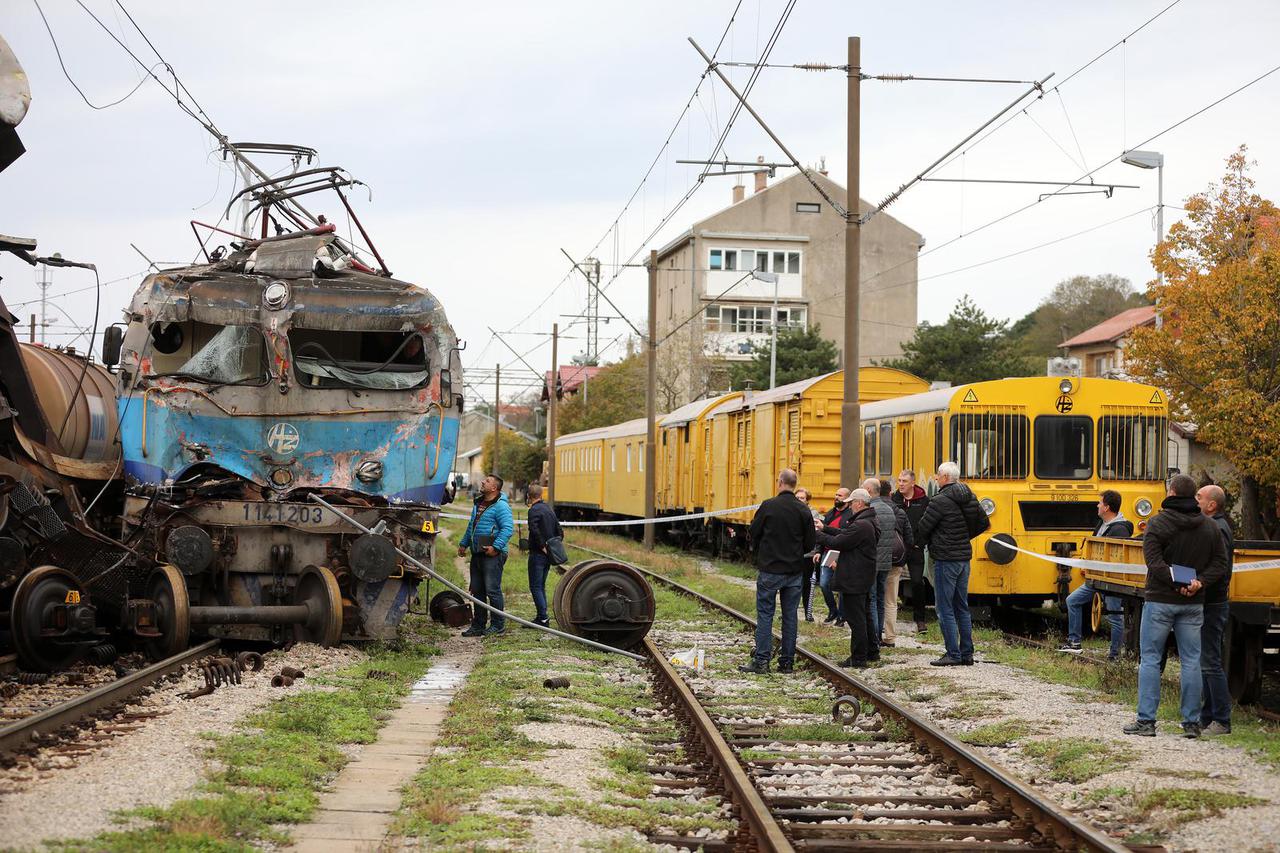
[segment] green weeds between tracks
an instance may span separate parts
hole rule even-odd
[[[375,741],[384,714],[398,705],[409,684],[427,668],[443,632],[418,622],[406,622],[403,642],[371,648],[367,662],[314,680],[326,682],[333,690],[311,690],[276,700],[243,721],[232,735],[206,735],[210,743],[208,754],[216,766],[195,795],[164,807],[146,807],[121,814],[120,819],[139,826],[101,834],[90,840],[55,844],[56,849],[83,851],[240,851],[257,849],[263,843],[287,843],[288,835],[278,825],[308,821],[317,803],[317,790],[348,761],[340,746]],[[395,672],[399,677],[394,683],[363,677],[369,668]]]
[[[1134,750],[1110,746],[1095,738],[1055,738],[1046,740],[1031,741],[1023,744],[1023,752],[1046,763],[1049,769],[1049,776],[1056,780],[1076,783],[1083,782],[1098,776],[1123,769],[1139,756]]]

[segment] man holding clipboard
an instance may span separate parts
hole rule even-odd
[[[1142,546],[1147,570],[1140,632],[1141,661],[1139,671],[1137,719],[1123,730],[1129,735],[1156,736],[1156,716],[1160,695],[1160,661],[1170,632],[1176,637],[1181,671],[1181,712],[1184,737],[1199,738],[1202,680],[1200,668],[1201,630],[1203,622],[1204,589],[1226,574],[1227,558],[1224,541],[1214,521],[1202,514],[1195,498],[1196,483],[1186,474],[1172,476],[1161,511],[1149,522]]]

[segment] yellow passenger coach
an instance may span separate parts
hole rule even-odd
[[[911,469],[929,493],[936,491],[935,473],[940,462],[954,460],[992,522],[990,530],[975,540],[969,585],[971,601],[1000,606],[1038,606],[1049,597],[1063,598],[1082,578],[1051,558],[1075,556],[1098,524],[1097,505],[1103,490],[1112,489],[1122,494],[1121,510],[1140,534],[1165,495],[1168,408],[1163,392],[1153,386],[1100,378],[1027,377],[968,384],[869,404],[862,408],[861,436],[865,475],[889,478],[904,469]],[[1049,559],[1042,559],[1005,548],[991,540],[1000,539]]]

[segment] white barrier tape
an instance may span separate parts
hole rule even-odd
[[[562,527],[600,527],[657,524],[713,517],[755,510],[760,504],[756,504],[718,511],[659,517],[648,519],[635,519],[600,521],[560,522]],[[442,512],[439,517],[461,520],[470,521],[471,515],[467,514],[449,513]],[[514,523],[518,525],[527,525],[527,519],[515,519]]]
[[[992,537],[989,541],[1000,545],[1007,549],[1019,552],[1044,561],[1076,568],[1146,576],[1147,568],[1142,564],[1120,563],[1074,558],[1062,558],[1036,553]],[[1280,568],[1280,558],[1262,561],[1234,564],[1233,573],[1270,570]]]

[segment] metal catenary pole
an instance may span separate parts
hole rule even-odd
[[[546,501],[554,510],[556,472],[557,467],[556,442],[558,423],[557,410],[558,406],[557,393],[559,384],[558,369],[558,323],[553,323],[552,336],[552,353],[551,357],[552,371],[548,389],[548,411],[547,434],[548,460],[548,479]]]
[[[847,103],[848,129],[847,148],[848,190],[845,235],[844,344],[844,400],[841,411],[841,454],[840,475],[842,484],[854,484],[860,475],[860,417],[859,392],[860,236],[860,37],[849,37],[848,42],[848,80]]]
[[[645,473],[645,516],[650,519],[655,517],[655,492],[656,392],[656,363],[657,269],[658,260],[656,250],[651,250],[648,265],[648,319],[646,357],[647,376],[646,393],[646,416],[647,436],[644,455]],[[646,550],[653,550],[655,543],[654,524],[645,524],[643,543]]]
[[[500,424],[500,380],[501,366],[499,362],[495,368],[494,408],[493,413],[494,422],[493,441],[493,454],[489,473],[497,474],[499,469],[498,461],[500,436],[499,432]]]

